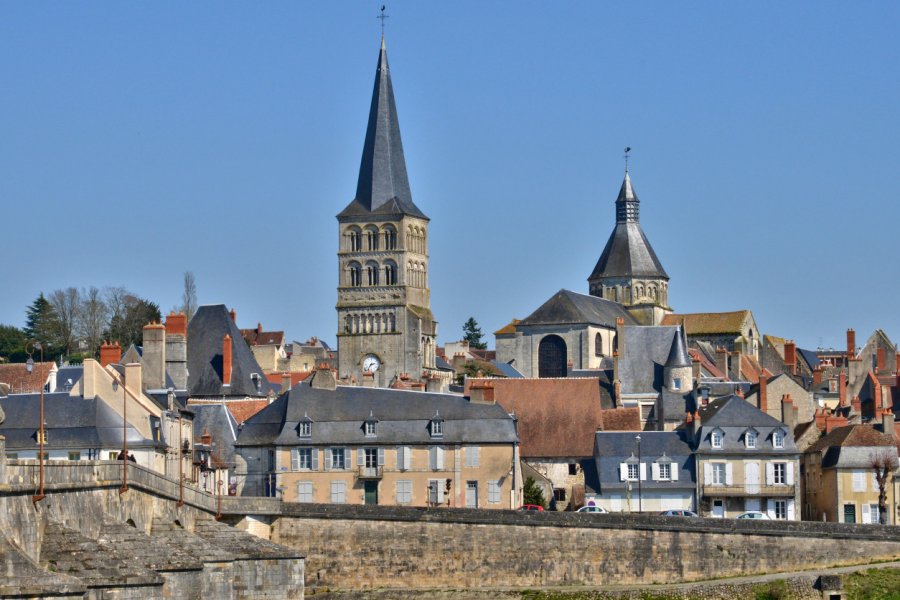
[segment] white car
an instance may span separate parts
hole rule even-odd
[[[585,513],[604,514],[608,512],[603,508],[599,506],[595,505],[589,505],[580,508],[576,511],[579,513]]]
[[[749,519],[770,520],[770,517],[766,514],[762,512],[758,511],[748,511],[736,517],[738,519]]]

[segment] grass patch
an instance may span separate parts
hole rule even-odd
[[[863,572],[855,572],[845,576],[844,585],[848,600],[900,600],[900,569],[870,569]]]
[[[755,600],[787,600],[790,596],[790,592],[785,580],[776,580],[774,581],[759,585],[754,588],[754,596]]]

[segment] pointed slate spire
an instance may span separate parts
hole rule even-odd
[[[617,223],[635,222],[639,222],[639,200],[633,189],[629,173],[626,171],[624,180],[621,187],[616,202],[616,215]]]
[[[682,326],[679,325],[673,338],[672,345],[665,366],[666,368],[691,366],[692,362],[686,348],[686,345]]]
[[[413,203],[409,185],[392,85],[385,44],[382,36],[366,134],[360,167],[356,196],[354,201],[343,213],[364,211],[397,214],[407,214],[427,218]]]

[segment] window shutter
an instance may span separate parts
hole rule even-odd
[[[383,447],[379,447],[377,453],[377,465],[379,466],[383,466],[385,462],[385,451]]]
[[[877,474],[873,472],[872,475],[872,490],[878,492],[879,488],[877,480]]]
[[[437,469],[437,447],[433,446],[429,448],[429,467],[432,471]]]
[[[312,460],[311,461],[311,471],[318,471],[318,448],[312,448],[311,451]]]
[[[774,479],[774,466],[772,462],[767,462],[765,466],[766,466],[766,485],[770,486],[773,485]]]
[[[787,520],[795,520],[795,503],[793,499],[787,499]]]
[[[639,466],[639,479],[644,482],[647,478],[646,468],[646,464],[644,463],[640,463]]]
[[[703,463],[704,469],[704,485],[712,485],[712,468],[710,463],[705,462]]]
[[[438,495],[438,481],[431,479],[429,482],[429,489],[428,487],[429,492],[428,497],[429,495],[429,502],[433,504],[437,503]]]
[[[627,465],[624,463],[620,463],[619,467],[620,481],[626,481],[627,479]]]
[[[334,450],[330,448],[326,448],[324,451],[324,471],[328,471],[332,469],[332,454]]]
[[[767,501],[767,508],[766,513],[770,520],[776,520],[775,507],[775,500],[770,497]]]
[[[651,475],[653,481],[658,481],[660,478],[660,473],[659,464],[654,461],[651,465]]]
[[[360,466],[364,466],[365,464],[365,452],[363,448],[357,448],[356,453],[357,451],[357,465]]]
[[[733,464],[730,462],[726,462],[726,479],[725,483],[729,486],[733,485]]]
[[[350,469],[352,464],[352,452],[350,448],[346,448],[343,450],[344,454],[344,464],[346,469]]]
[[[670,465],[670,477],[672,481],[678,481],[679,477],[679,464],[673,461]]]
[[[437,498],[438,504],[442,504],[445,500],[444,491],[445,491],[444,482],[443,480],[436,480],[435,484],[437,488]]]
[[[405,470],[403,451],[403,446],[397,446],[396,450],[397,458],[397,470]]]
[[[291,450],[291,471],[299,471],[299,450],[295,448]]]
[[[787,485],[794,485],[794,467],[793,462],[787,462],[786,465],[786,481]]]
[[[872,522],[869,510],[869,504],[862,504],[862,524],[869,524]]]
[[[436,447],[436,466],[437,470],[444,470],[444,449],[441,447]]]

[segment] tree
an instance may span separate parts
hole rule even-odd
[[[90,288],[81,290],[81,302],[79,311],[78,334],[87,344],[87,352],[90,356],[97,357],[104,331],[108,329],[110,311],[101,291],[92,285]]]
[[[28,359],[24,349],[27,338],[23,330],[13,326],[5,325],[0,325],[0,362],[23,362]]]
[[[56,316],[56,327],[60,348],[66,355],[70,354],[75,350],[76,338],[76,333],[81,305],[80,295],[77,288],[69,287],[70,288],[55,290],[50,294],[49,301],[53,308]]]
[[[479,349],[487,349],[487,344],[481,341],[483,336],[483,334],[477,322],[474,317],[470,317],[463,325],[463,330],[464,334],[463,341],[468,342],[470,348]]]
[[[883,525],[887,524],[888,516],[887,491],[887,483],[889,478],[900,466],[896,449],[894,447],[886,448],[874,453],[870,456],[871,460],[870,465],[874,469],[876,481],[879,491],[878,501],[879,511],[879,522]]]
[[[116,297],[117,313],[114,313],[110,319],[109,327],[103,336],[111,340],[118,340],[125,349],[132,344],[142,345],[143,326],[151,322],[157,322],[161,321],[159,306],[151,301],[143,299],[127,292],[120,297]]]
[[[196,311],[198,306],[196,284],[194,276],[191,271],[184,272],[184,288],[182,298],[181,312],[183,312],[189,322]]]
[[[28,340],[36,340],[42,343],[45,360],[55,360],[61,353],[60,346],[58,318],[52,305],[41,292],[39,296],[26,310],[26,325],[24,329],[24,334]]]
[[[547,503],[542,490],[540,486],[538,486],[532,477],[527,477],[524,483],[523,490],[523,503],[526,504],[538,505],[547,508]]]

